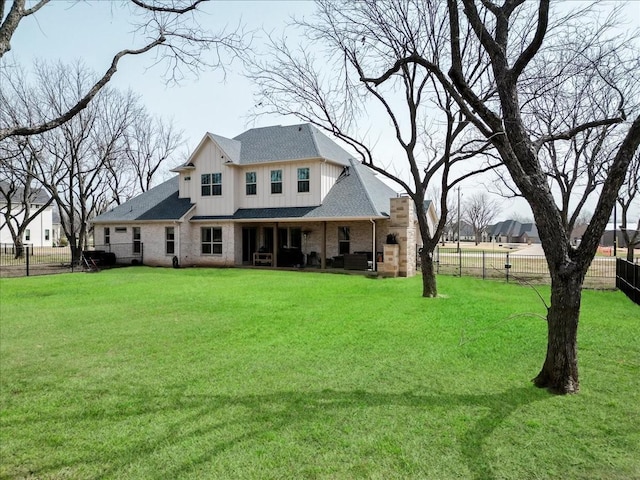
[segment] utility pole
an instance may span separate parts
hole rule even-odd
[[[617,255],[617,198],[615,204],[614,202],[613,219],[614,228],[613,231],[613,253],[614,259]]]
[[[457,212],[457,251],[460,252],[460,200],[461,196],[460,191],[460,186],[458,186],[458,191]]]

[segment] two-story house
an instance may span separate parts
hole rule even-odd
[[[207,133],[184,165],[173,170],[177,175],[168,181],[93,219],[96,247],[117,251],[116,244],[129,244],[135,258],[138,254],[146,265],[218,266],[267,265],[285,267],[298,266],[337,267],[350,255],[367,255],[365,267],[374,268],[388,233],[392,232],[404,242],[405,254],[415,260],[416,238],[415,218],[405,219],[408,211],[413,212],[409,197],[401,197],[350,154],[310,124],[276,126],[251,129],[231,139]],[[429,211],[432,224],[437,220],[432,206]],[[400,212],[397,221],[392,218],[392,210]]]
[[[30,245],[36,247],[50,247],[55,244],[52,219],[53,209],[50,198],[44,190],[40,189],[33,192],[30,198],[25,198],[25,191],[21,188],[13,189],[4,182],[0,189],[3,193],[0,197],[0,245],[14,245],[14,240],[9,226],[10,222],[15,230],[25,221],[25,214],[28,206],[30,215],[32,215],[45,205],[48,205],[27,224],[21,239],[24,245]]]

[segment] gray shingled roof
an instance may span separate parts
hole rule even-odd
[[[47,192],[42,188],[37,189],[33,189],[31,194],[30,203],[35,204],[44,204],[49,201],[50,197]],[[23,193],[24,189],[19,187],[13,192],[11,196],[11,200],[12,204],[19,203],[22,201]],[[12,186],[8,183],[3,181],[4,182],[0,182],[0,188],[5,192],[9,192]],[[6,200],[4,197],[0,197],[0,201],[4,202]]]
[[[240,163],[241,151],[241,142],[237,140],[231,139],[210,133],[208,134],[221,148],[230,158],[228,159],[235,163]]]
[[[354,157],[310,124],[302,124],[289,126],[274,126],[251,129],[237,136],[232,139],[241,143],[239,164],[251,164],[275,161],[297,160],[310,158],[324,158],[345,166],[349,165],[348,160]]]
[[[188,198],[178,198],[179,177],[175,176],[169,180],[126,202],[118,206],[107,212],[97,216],[92,221],[93,223],[112,222],[162,220],[177,220],[184,216],[193,205]]]
[[[493,236],[504,235],[508,235],[514,237],[519,237],[526,233],[529,237],[538,238],[538,233],[537,226],[533,223],[525,223],[523,224],[515,220],[506,220],[488,227],[489,235]]]
[[[398,196],[396,192],[377,178],[369,168],[352,159],[349,165],[338,179],[325,198],[323,204],[311,213],[311,217],[325,218],[334,217],[368,217],[389,216],[390,206],[390,198]]]

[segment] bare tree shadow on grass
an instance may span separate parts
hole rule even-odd
[[[96,436],[101,435],[100,427],[106,425],[110,428],[119,424],[126,428],[133,424],[147,430],[144,435],[133,436],[124,447],[79,450],[75,453],[41,462],[22,472],[5,469],[8,475],[1,478],[15,478],[16,474],[36,477],[55,477],[62,472],[73,472],[80,464],[86,473],[95,472],[90,478],[110,478],[125,477],[134,469],[149,462],[157,462],[162,453],[172,449],[177,452],[183,442],[200,442],[202,447],[180,458],[173,454],[172,462],[162,462],[162,471],[155,472],[155,478],[161,479],[196,475],[199,468],[244,442],[258,442],[284,430],[351,411],[359,411],[381,407],[397,407],[424,410],[469,407],[487,412],[471,420],[466,431],[457,438],[461,455],[473,479],[494,479],[491,452],[487,451],[486,441],[514,412],[532,403],[552,398],[546,391],[527,386],[492,394],[452,394],[380,393],[364,391],[345,391],[327,390],[307,392],[289,391],[255,395],[225,395],[183,394],[184,388],[177,385],[160,393],[156,391],[136,396],[122,408],[109,408],[99,407],[94,411],[84,409],[47,417],[40,428],[54,431],[73,425],[81,425],[85,422],[96,422]],[[16,429],[25,418],[12,422],[10,416],[2,424]],[[155,416],[162,416],[162,422],[155,422]],[[425,431],[425,438],[435,433]]]

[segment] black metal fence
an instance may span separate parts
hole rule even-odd
[[[442,274],[475,276],[483,278],[501,278],[507,281],[525,281],[531,283],[550,283],[550,277],[545,257],[541,255],[518,255],[513,252],[497,252],[465,250],[461,249],[437,247],[434,256],[435,266],[437,273]],[[607,257],[594,257],[585,279],[585,286],[596,288],[615,288],[616,266],[615,258]]]
[[[79,255],[73,260],[72,250],[69,246],[63,247],[36,247],[30,244],[24,245],[21,251],[13,244],[0,244],[0,277],[14,277],[72,272],[85,270],[88,266],[83,263]],[[114,244],[92,247],[88,249],[93,252],[110,252],[109,260],[115,256],[113,262],[102,263],[97,266],[102,267],[117,265],[137,265],[143,263],[143,243]]]
[[[626,294],[634,303],[640,305],[640,264],[636,264],[622,259],[616,259],[616,287]]]
[[[70,247],[38,247],[28,244],[23,246],[21,250],[17,248],[14,244],[0,244],[0,277],[11,277],[49,274],[71,272],[78,269],[78,266],[73,264],[72,257],[72,252]]]

